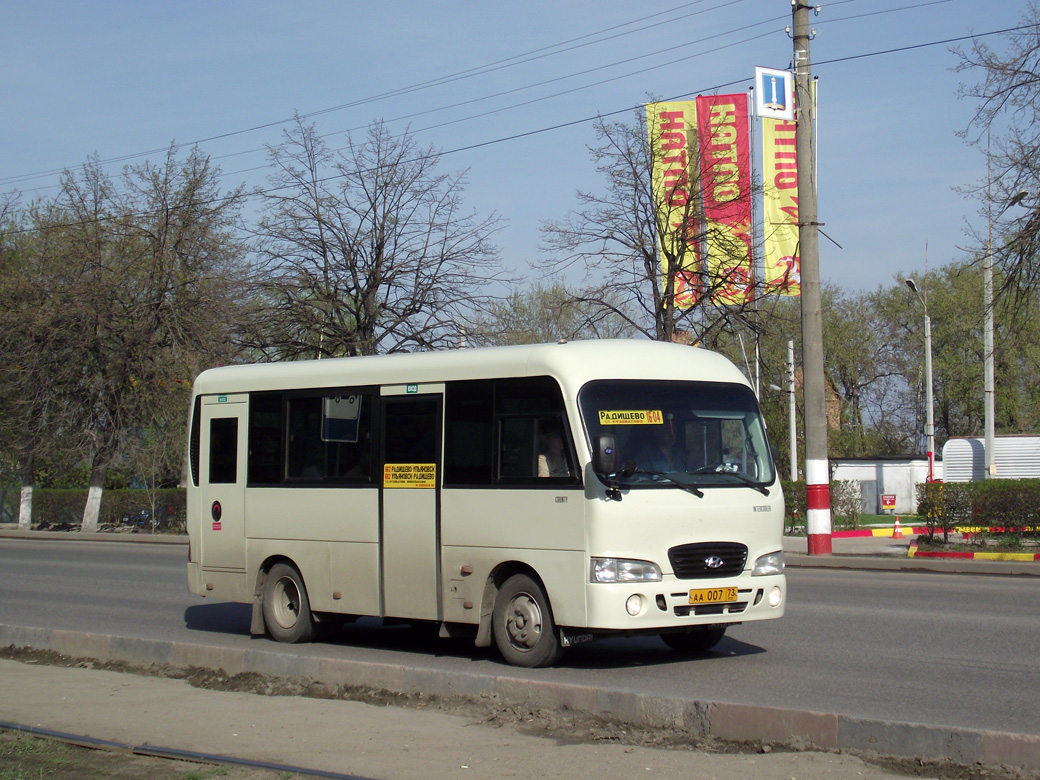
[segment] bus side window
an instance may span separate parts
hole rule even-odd
[[[490,485],[493,480],[494,469],[493,422],[493,380],[475,380],[447,383],[445,390],[445,408],[444,485],[449,486],[475,486]]]
[[[282,394],[253,394],[250,398],[249,429],[248,482],[252,485],[274,485],[282,483],[284,462],[283,449],[283,438],[284,402]]]
[[[500,468],[499,475],[500,479],[520,478],[525,479],[537,476],[537,452],[535,446],[536,437],[535,430],[535,418],[522,416],[500,418],[499,438],[500,442],[499,461]]]
[[[556,380],[547,376],[495,380],[495,412],[498,425],[498,482],[532,486],[536,484],[546,486],[539,478],[539,455],[546,463],[546,469],[551,477],[573,483],[579,482],[574,465],[573,445],[569,435],[561,389]],[[560,434],[556,450],[551,450],[549,438],[552,432]]]
[[[291,478],[321,479],[324,475],[324,449],[321,439],[321,397],[290,398],[288,407],[289,411],[288,454],[286,475]]]
[[[237,480],[238,432],[238,418],[217,418],[211,420],[210,428],[209,467],[208,480],[210,484],[234,484]]]

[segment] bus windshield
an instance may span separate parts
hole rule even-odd
[[[599,380],[588,383],[582,388],[578,399],[587,435],[592,443],[601,435],[614,436],[618,467],[617,480],[621,487],[675,486],[688,488],[753,486],[759,489],[773,482],[774,472],[765,429],[753,391],[740,384],[687,381]]]

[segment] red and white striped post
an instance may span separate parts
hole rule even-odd
[[[806,524],[808,540],[808,554],[828,555],[832,553],[832,533],[829,488],[829,464],[827,460],[806,460],[807,516]]]

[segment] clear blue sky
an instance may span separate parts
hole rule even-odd
[[[446,152],[445,170],[469,169],[468,203],[483,213],[495,209],[508,222],[498,239],[506,264],[521,270],[539,255],[539,223],[575,208],[575,190],[601,187],[585,147],[595,142],[591,121],[598,113],[628,120],[648,96],[667,99],[745,90],[752,83],[754,65],[787,68],[792,57],[790,0],[680,0],[651,4],[603,0],[530,0],[526,2],[407,0],[385,3],[250,0],[168,2],[4,1],[0,5],[0,192],[19,188],[27,198],[54,195],[58,169],[80,166],[92,153],[106,160],[221,136],[200,144],[224,171],[226,185],[263,183],[264,145],[278,142],[293,111],[309,114],[333,147],[342,146],[342,130],[360,130],[379,117]],[[964,258],[965,224],[978,224],[977,207],[954,190],[985,178],[985,158],[956,136],[973,114],[974,104],[956,97],[959,83],[977,76],[950,72],[957,61],[948,44],[888,52],[1017,25],[1026,4],[1007,0],[840,0],[824,3],[813,22],[812,58],[820,86],[819,216],[840,250],[821,237],[821,270],[825,282],[861,290],[892,282],[897,273],[923,274],[927,242],[929,268]],[[471,75],[392,97],[369,99],[466,71]]]

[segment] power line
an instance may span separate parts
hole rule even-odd
[[[403,87],[394,89],[334,106],[316,110],[298,115],[301,120],[401,96],[546,58],[650,29],[745,1],[732,0],[705,10],[693,12],[649,24],[624,32],[615,32],[642,22],[671,14],[686,8],[699,5],[712,0],[694,0],[677,6],[610,27],[479,66]],[[242,129],[218,134],[174,145],[178,149],[225,139],[294,122],[298,116],[270,121]],[[169,146],[105,158],[99,162],[103,165],[107,165],[162,153],[168,150]],[[63,173],[64,168],[0,178],[0,184],[18,183]],[[261,149],[252,149],[237,154],[251,153]]]
[[[636,110],[639,106],[631,105],[624,108],[555,124],[548,126],[451,149],[430,153],[428,157],[438,158],[473,150],[483,148],[560,130],[604,118],[618,115]],[[815,67],[898,53],[931,47],[945,45],[1033,28],[1033,25],[1020,25],[1014,27],[950,38],[929,42],[846,56],[821,61],[814,63]],[[496,112],[514,109],[536,102],[549,99],[582,89],[588,88],[659,68],[665,66],[654,66],[633,73],[629,73],[589,85],[546,96],[522,103],[497,109]],[[699,90],[700,93],[711,92],[745,82],[747,78],[745,77]],[[273,187],[265,190],[257,190],[252,196],[271,194],[285,187]],[[718,48],[720,49],[742,44],[769,34],[764,33],[759,35]],[[424,129],[432,129],[472,119],[474,117],[468,117],[432,126]],[[318,180],[322,183],[344,177],[344,174],[335,174]],[[678,100],[699,93],[695,91],[668,98],[668,100]],[[704,52],[700,52],[681,59],[681,61],[691,59],[698,56],[703,56]],[[948,0],[937,0],[920,5],[932,5],[942,3]],[[261,169],[268,166],[264,165],[238,173]],[[219,202],[227,198],[215,198],[212,202]],[[73,222],[64,226],[75,226],[80,223]],[[603,69],[611,66],[604,66],[593,70]],[[643,58],[637,57],[624,62]],[[674,64],[675,60],[671,60],[668,65]],[[758,26],[772,20],[751,26]],[[730,33],[721,33],[717,37]],[[222,174],[226,177],[234,174]],[[420,114],[432,113],[434,110]]]
[[[333,112],[450,83],[611,40],[740,3],[745,0],[733,0],[711,8],[674,16],[676,12],[703,4],[706,0],[695,0],[674,7],[600,30],[462,71],[342,104],[298,115],[290,119],[281,119],[184,143],[102,159],[99,164],[106,165],[167,152],[170,148],[179,149],[194,146]],[[676,48],[667,49],[636,56],[563,76],[395,118],[389,121],[400,121],[456,108],[538,87],[648,58]],[[655,70],[665,65],[635,70],[618,76],[483,113],[479,116],[511,110]],[[845,21],[946,3],[952,0],[931,0],[913,5],[827,20],[820,20],[820,24]],[[0,178],[0,185],[22,183],[63,173],[64,169]],[[696,41],[683,44],[682,48],[786,18],[781,16],[732,29]],[[265,151],[265,146],[217,156],[217,160]],[[428,130],[468,121],[477,117],[469,116],[422,128]],[[268,166],[262,165],[227,173],[224,177],[260,170]],[[622,32],[626,28],[661,17],[670,17]],[[700,56],[738,44],[730,44],[692,56]],[[360,128],[354,128],[327,134],[322,137],[352,132]],[[856,0],[838,0],[834,5],[842,5]],[[737,43],[747,42],[763,36],[756,36]],[[917,48],[935,44],[921,44]],[[674,65],[674,58],[667,65]]]

